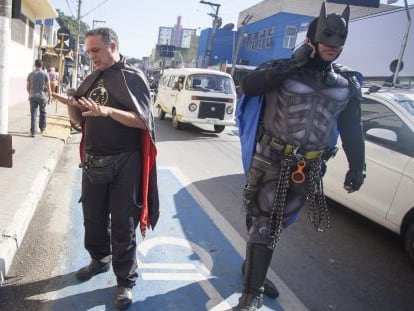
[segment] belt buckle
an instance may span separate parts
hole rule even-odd
[[[269,143],[270,146],[279,151],[284,151],[285,146],[278,141],[277,138],[273,137],[272,137]]]
[[[322,156],[324,152],[325,151],[318,150],[320,151],[309,151],[305,153],[305,158],[310,160],[318,158]]]

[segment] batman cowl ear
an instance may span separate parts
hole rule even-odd
[[[341,17],[345,19],[347,26],[348,24],[348,23],[350,15],[350,7],[351,6],[347,5],[342,14]]]

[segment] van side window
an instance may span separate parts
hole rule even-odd
[[[173,87],[175,82],[178,81],[178,76],[171,76],[171,77],[168,83],[168,87],[172,87],[171,88]]]
[[[169,76],[163,75],[159,83],[159,85],[164,86],[166,86],[168,84]]]

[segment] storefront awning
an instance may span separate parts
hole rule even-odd
[[[58,14],[56,10],[52,4],[50,0],[22,0],[23,4],[29,8],[35,14],[35,18],[38,19],[54,18],[58,17]]]

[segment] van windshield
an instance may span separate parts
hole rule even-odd
[[[229,77],[219,75],[211,74],[194,74],[188,76],[185,86],[185,89],[192,90],[199,90],[207,92],[214,92],[230,94],[234,93],[235,91],[233,80]]]

